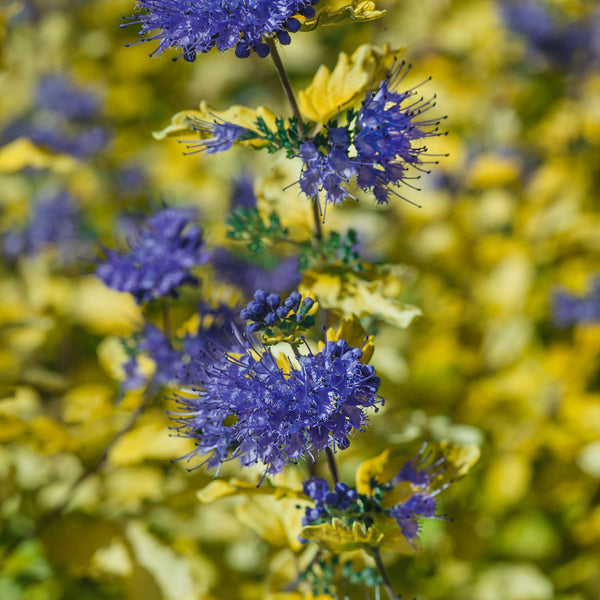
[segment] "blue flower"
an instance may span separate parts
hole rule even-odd
[[[435,517],[436,505],[435,497],[440,490],[432,493],[424,492],[420,492],[414,495],[408,500],[391,508],[389,512],[390,516],[394,517],[403,534],[412,545],[418,536],[420,529],[419,522],[419,518],[423,517],[428,518]]]
[[[176,398],[183,412],[172,416],[178,422],[181,434],[193,439],[197,447],[194,454],[209,455],[204,463],[213,468],[230,458],[237,458],[243,467],[260,462],[265,465],[267,475],[282,471],[287,463],[295,463],[308,454],[329,448],[346,447],[350,436],[356,430],[363,430],[367,422],[366,410],[383,402],[377,393],[380,383],[373,367],[360,362],[362,350],[348,345],[346,341],[326,342],[322,352],[301,357],[282,368],[267,348],[253,346],[238,334],[238,343],[246,347],[243,354],[225,353],[221,360],[203,355],[197,364],[196,392]]]
[[[301,145],[299,155],[304,164],[299,181],[302,191],[310,197],[316,197],[321,190],[325,193],[326,204],[338,204],[347,197],[355,198],[348,190],[348,185],[354,177],[359,188],[373,193],[379,204],[388,203],[391,193],[404,198],[391,187],[403,184],[413,188],[411,181],[420,177],[413,172],[428,172],[425,166],[430,164],[424,140],[430,137],[442,135],[439,130],[440,118],[428,119],[422,115],[435,105],[434,100],[424,100],[414,88],[404,91],[396,90],[410,68],[402,61],[394,66],[375,91],[369,91],[358,112],[348,111],[348,125],[331,127]]]
[[[147,323],[139,335],[136,353],[145,353],[155,362],[155,370],[152,379],[153,383],[163,385],[173,381],[183,365],[182,360],[182,353],[173,348],[171,342],[164,332],[151,323]],[[139,387],[144,381],[139,369],[136,355],[132,356],[124,365],[126,376],[124,384],[124,389],[134,389]]]
[[[106,250],[106,260],[99,265],[95,274],[110,287],[117,290],[131,293],[139,304],[159,297],[170,296],[176,297],[180,286],[186,284],[197,285],[198,279],[190,273],[191,268],[206,263],[209,257],[204,247],[201,228],[190,223],[188,211],[166,208],[149,217],[142,225],[137,235],[130,243],[130,251],[122,253],[112,250]]]
[[[425,466],[431,455],[423,456],[424,445],[415,458],[408,462],[390,482],[385,483],[372,479],[369,494],[361,494],[355,489],[342,482],[337,482],[332,490],[326,480],[318,478],[311,478],[303,484],[303,493],[314,501],[314,506],[306,509],[302,522],[304,527],[329,522],[334,518],[338,518],[350,525],[356,521],[362,522],[367,528],[374,524],[380,515],[394,518],[409,542],[413,544],[419,533],[419,519],[436,517],[436,496],[450,484],[446,484],[437,489],[433,490],[435,480],[444,470],[439,468],[445,461],[445,457]],[[412,493],[406,501],[390,507],[386,496],[398,485],[404,485],[404,493]]]
[[[257,288],[275,288],[283,290],[288,290],[296,288],[300,282],[301,276],[297,257],[292,256],[279,260],[271,269],[249,261],[223,248],[218,248],[212,253],[211,261],[215,269],[216,277],[237,286],[249,297]]]
[[[93,94],[77,87],[65,76],[56,74],[43,77],[38,84],[36,92],[36,103],[39,108],[56,114],[67,119],[77,121],[89,121],[99,116],[100,98]]]
[[[155,385],[173,384],[175,381],[186,384],[192,382],[197,371],[190,362],[192,356],[197,358],[203,356],[209,359],[212,349],[229,341],[232,324],[237,324],[236,311],[224,305],[212,307],[201,301],[197,309],[198,329],[193,333],[187,333],[184,337],[171,339],[160,329],[151,323],[146,323],[141,332],[135,335],[128,345],[135,348],[123,366],[126,376],[123,387],[127,389],[137,389],[148,382],[141,371],[138,360],[140,354],[146,354],[156,364],[151,383]]]
[[[333,145],[324,155],[319,151],[313,142],[307,141],[300,146],[300,156],[303,161],[303,171],[299,181],[302,191],[309,197],[318,197],[320,189],[326,192],[326,205],[331,204],[337,205],[347,197],[353,197],[348,191],[346,187],[353,175],[357,174],[357,167],[347,154],[348,144],[343,147],[337,147]]]
[[[235,47],[235,54],[241,58],[249,56],[252,49],[261,57],[269,55],[269,47],[264,41],[264,37],[277,38],[281,44],[289,44],[291,40],[289,33],[298,31],[301,25],[294,15],[315,16],[314,6],[319,0],[139,0],[137,6],[139,13],[129,18],[129,24],[140,24],[140,41],[158,41],[158,46],[152,53],[161,53],[168,48],[179,48],[184,59],[188,61],[194,61],[198,53],[205,53],[215,47],[221,52]]]
[[[74,199],[66,191],[59,194],[41,198],[34,202],[32,214],[27,224],[19,231],[10,231],[3,236],[2,245],[3,252],[6,257],[12,260],[23,254],[34,255],[49,247],[54,247],[65,261],[81,258],[85,254],[86,244],[81,235],[82,224],[80,211]]]
[[[280,296],[275,293],[268,293],[264,288],[260,288],[253,294],[253,300],[240,311],[240,318],[251,322],[247,326],[248,332],[255,333],[263,329],[268,330],[273,327],[277,327],[288,335],[292,334],[297,329],[308,329],[313,326],[315,321],[314,316],[308,314],[314,303],[313,298],[307,297],[302,300],[302,296],[299,292],[295,291],[282,301]]]
[[[69,79],[60,75],[49,75],[41,79],[36,89],[34,110],[9,122],[0,134],[0,144],[8,143],[20,137],[27,137],[36,145],[57,153],[67,153],[81,159],[89,158],[104,148],[111,140],[111,133],[109,129],[100,124],[100,98],[91,92],[77,86]]]
[[[499,5],[500,12],[507,26],[516,33],[525,37],[532,55],[535,57],[544,59],[551,65],[565,70],[580,67],[591,67],[600,60],[600,39],[598,23],[600,15],[597,11],[584,18],[570,20],[564,15],[554,15],[546,4],[535,0],[500,0]]]
[[[587,295],[579,296],[570,294],[563,292],[555,292],[553,299],[553,305],[554,319],[557,325],[564,327],[581,323],[589,323],[600,322],[600,277],[596,278],[590,291]]]

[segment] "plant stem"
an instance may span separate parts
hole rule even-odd
[[[322,232],[321,217],[320,213],[318,196],[312,197],[312,201],[313,217],[315,225],[315,237],[319,240],[322,236]]]
[[[336,484],[339,482],[339,478],[336,464],[334,455],[330,447],[326,447],[326,453],[329,469],[331,473],[334,484]]]
[[[298,135],[301,139],[304,134],[304,123],[295,96],[291,83],[278,51],[274,39],[266,37],[266,42],[269,47],[271,56],[272,58],[286,97],[298,122]]]
[[[371,554],[375,560],[376,566],[382,578],[383,582],[383,586],[390,600],[400,600],[400,595],[395,593],[387,572],[383,563],[381,559],[380,553],[378,548],[371,548]]]
[[[286,97],[298,122],[298,135],[301,139],[304,134],[304,124],[300,110],[288,75],[280,56],[273,38],[266,38],[266,42],[269,47],[271,55],[283,89]],[[318,197],[312,197],[312,202],[313,216],[315,228],[315,237],[319,240],[322,236],[321,216],[320,214]]]
[[[171,330],[170,332],[171,327],[170,320],[169,305],[167,299],[163,298],[161,302],[162,314],[163,328],[163,332],[167,338],[170,338]]]

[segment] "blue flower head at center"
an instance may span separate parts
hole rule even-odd
[[[246,347],[244,354],[223,354],[222,360],[197,361],[197,387],[193,383],[194,393],[180,396],[178,402],[182,411],[173,417],[179,424],[180,433],[193,439],[197,447],[195,454],[209,455],[205,463],[212,468],[231,458],[237,458],[244,467],[259,462],[265,465],[267,474],[279,473],[289,463],[295,463],[308,454],[338,447],[345,448],[348,444],[348,437],[356,430],[363,430],[367,422],[366,410],[383,402],[377,393],[380,383],[373,367],[360,362],[361,350],[351,346],[344,340],[326,342],[321,352],[300,357],[283,368],[270,351],[262,346],[256,346],[239,334]]]

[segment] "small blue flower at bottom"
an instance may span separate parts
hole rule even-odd
[[[377,407],[384,402],[377,393],[380,383],[373,367],[359,362],[363,352],[343,340],[326,342],[321,352],[300,357],[282,368],[270,351],[263,347],[256,347],[238,334],[238,341],[246,347],[243,354],[226,353],[221,360],[198,361],[196,386],[191,393],[176,397],[182,412],[170,415],[179,425],[179,433],[194,440],[197,449],[191,454],[209,455],[205,462],[208,467],[217,467],[225,461],[236,457],[244,467],[260,462],[266,466],[266,474],[277,474],[289,463],[296,463],[304,457],[326,449],[345,448],[354,431],[363,430],[367,422],[366,409]]]
[[[444,457],[424,467],[431,455],[423,456],[424,445],[415,458],[408,462],[390,482],[385,483],[372,479],[370,493],[362,494],[344,482],[337,482],[332,490],[327,481],[320,478],[312,478],[303,483],[303,493],[314,501],[314,506],[306,508],[301,524],[305,527],[329,522],[334,518],[338,518],[349,525],[359,521],[368,528],[373,525],[379,516],[384,515],[395,519],[404,536],[413,546],[420,529],[419,518],[443,518],[436,514],[436,496],[447,487],[449,483],[433,490],[433,483],[443,470]],[[405,493],[412,493],[406,501],[390,506],[386,496],[400,485],[405,485]]]

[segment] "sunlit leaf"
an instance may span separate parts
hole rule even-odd
[[[317,543],[321,546],[335,552],[378,546],[383,539],[384,534],[372,527],[368,529],[361,523],[356,522],[351,526],[346,525],[342,520],[335,518],[329,523],[326,523],[304,527],[301,535],[306,539]]]
[[[265,495],[244,498],[242,502],[236,506],[235,513],[239,520],[265,540],[270,543],[277,546],[288,546],[298,551],[302,546],[298,539],[302,527],[301,522],[307,502],[289,498],[279,499]]]
[[[367,495],[371,493],[371,481],[375,480],[381,483],[385,483],[389,481],[398,473],[397,458],[393,449],[388,448],[376,457],[367,460],[361,463],[356,472],[356,487],[358,492]]]
[[[77,166],[77,162],[67,155],[57,154],[53,154],[42,149],[33,144],[28,138],[19,138],[0,148],[0,173],[13,173],[28,167],[39,169],[50,169],[58,173],[64,173],[74,170]]]
[[[343,317],[340,321],[339,327],[335,331],[331,326],[327,331],[327,340],[335,341],[340,339],[344,339],[351,345],[362,349],[362,353],[361,362],[367,364],[370,360],[374,351],[374,336],[367,334],[356,315],[352,314]],[[320,342],[320,346],[324,345]]]
[[[422,314],[418,307],[400,302],[391,294],[397,294],[402,286],[400,279],[391,267],[380,266],[359,274],[347,269],[332,267],[306,271],[300,287],[301,291],[310,290],[314,293],[323,307],[339,311],[342,315],[373,316],[397,327],[404,328],[408,327],[414,318]]]
[[[465,446],[447,441],[440,441],[436,450],[436,457],[444,457],[445,459],[443,472],[436,478],[436,482],[456,481],[465,477],[469,472],[479,461],[481,457],[481,451],[478,445],[473,444]]]
[[[319,68],[310,85],[298,93],[298,102],[301,113],[308,119],[317,123],[325,123],[337,114],[339,110],[344,110],[353,104],[362,100],[365,94],[374,82],[383,78],[395,60],[403,54],[404,50],[385,45],[381,48],[368,44],[363,44],[349,57],[346,53],[341,52],[337,63],[332,71],[324,65]]]

